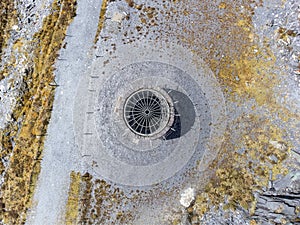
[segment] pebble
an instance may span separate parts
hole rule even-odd
[[[124,18],[125,18],[126,14],[125,12],[119,13],[121,12],[115,12],[113,15],[111,20],[115,22],[121,23]]]
[[[195,199],[195,191],[194,189],[190,187],[185,190],[184,191],[181,195],[181,197],[180,202],[182,206],[186,207],[186,208],[190,206],[191,204]]]

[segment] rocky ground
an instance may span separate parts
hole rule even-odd
[[[230,1],[212,1],[208,2],[190,1],[89,1],[88,5],[83,1],[24,0],[0,3],[1,26],[0,85],[0,188],[0,224],[41,224],[46,221],[59,224],[97,223],[142,224],[142,218],[152,218],[151,213],[161,214],[162,224],[300,224],[300,100],[300,9],[298,0]],[[205,184],[200,184],[189,194],[183,195],[185,185],[179,185],[161,198],[160,186],[144,190],[142,194],[137,190],[130,194],[98,176],[83,165],[74,140],[72,118],[68,115],[73,113],[72,95],[76,95],[75,88],[84,72],[89,70],[90,62],[111,55],[120,47],[133,43],[138,43],[141,39],[161,43],[176,43],[204,60],[218,79],[226,100],[228,123],[223,145],[215,159],[205,172]],[[186,203],[181,196],[189,196]],[[129,209],[120,213],[119,208]],[[128,200],[130,206],[123,207]],[[151,201],[149,208],[146,201]],[[56,134],[59,129],[62,135]]]

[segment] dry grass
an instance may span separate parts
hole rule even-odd
[[[23,224],[26,218],[26,212],[31,204],[33,193],[40,169],[40,161],[42,157],[42,152],[44,140],[51,113],[54,96],[54,89],[50,84],[54,79],[54,64],[65,37],[67,28],[75,15],[76,7],[76,0],[64,0],[59,3],[55,0],[52,6],[52,13],[44,19],[43,26],[39,32],[35,34],[32,45],[36,46],[34,53],[35,57],[34,63],[34,67],[27,71],[25,78],[25,82],[27,86],[27,90],[23,96],[18,99],[19,104],[14,111],[13,116],[16,120],[5,129],[0,132],[0,137],[2,149],[0,157],[8,157],[10,163],[8,168],[2,168],[5,172],[4,179],[4,183],[1,188],[0,202],[2,207],[0,209],[0,221],[9,224]],[[15,121],[21,121],[21,126]]]

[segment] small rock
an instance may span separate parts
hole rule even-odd
[[[11,115],[10,114],[6,114],[5,119],[7,120],[5,121],[12,122],[13,120],[13,119]]]
[[[4,85],[0,85],[0,92],[4,93],[8,90],[7,89]]]
[[[181,197],[180,202],[182,206],[186,207],[186,208],[190,206],[191,204],[195,199],[195,192],[193,188],[187,188],[181,195]]]
[[[116,22],[121,23],[124,18],[125,18],[126,14],[125,12],[121,13],[119,12],[115,12],[112,17],[112,21]]]
[[[287,146],[283,143],[276,141],[270,140],[269,142],[273,147],[283,151],[287,149]]]
[[[300,75],[300,70],[296,70],[293,72],[297,75]]]
[[[18,30],[19,26],[18,28],[18,25],[13,25],[12,28],[14,30]]]

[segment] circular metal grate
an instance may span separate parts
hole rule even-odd
[[[133,93],[133,94],[128,97],[125,103],[124,111],[124,115],[125,121],[128,127],[135,133],[142,136],[152,136],[159,133],[165,129],[169,123],[171,110],[167,100],[162,94],[157,91],[150,89],[143,89]]]

